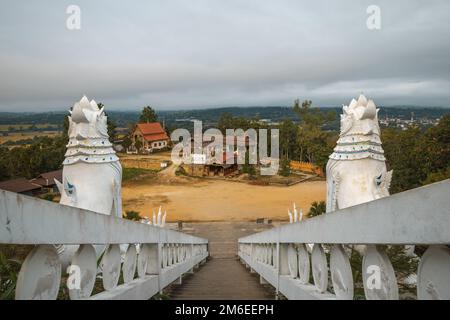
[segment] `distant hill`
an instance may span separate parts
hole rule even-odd
[[[299,120],[290,107],[275,106],[261,107],[228,107],[209,109],[166,111],[156,111],[160,120],[165,122],[166,126],[171,127],[177,127],[182,126],[182,122],[195,119],[202,120],[205,124],[212,125],[217,122],[221,115],[225,113],[229,113],[237,117],[264,119],[268,119],[272,121],[280,121],[284,119]],[[64,118],[69,112],[44,112],[40,113],[22,112],[18,113],[10,112],[0,112],[0,125],[27,124],[49,124],[62,126]],[[450,109],[433,107],[407,106],[394,106],[392,107],[381,107],[379,117],[383,119],[387,116],[390,118],[409,119],[413,113],[415,118],[419,118],[436,119],[450,112]],[[118,127],[126,127],[136,122],[141,111],[107,111],[107,115],[116,123]],[[335,110],[338,115],[343,111],[339,106],[334,108],[322,108],[325,110]]]

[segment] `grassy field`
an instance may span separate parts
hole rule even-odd
[[[33,125],[34,124],[3,124],[5,125],[0,125],[0,132],[10,131],[9,130],[10,128],[14,130],[26,130],[33,126]],[[39,129],[43,129],[50,128],[57,129],[58,127],[58,125],[52,124],[36,124],[35,127]]]
[[[8,141],[17,141],[31,139],[35,137],[47,136],[52,137],[53,137],[60,134],[60,132],[54,131],[28,131],[24,132],[18,132],[8,133],[8,135],[6,135],[0,134],[0,144],[1,144]]]
[[[163,151],[165,152],[160,152],[152,154],[146,155],[139,155],[119,154],[120,160],[123,168],[130,168],[145,169],[155,171],[161,171],[161,162],[166,162],[170,161],[170,151]]]
[[[157,171],[155,170],[144,169],[138,168],[131,168],[123,167],[122,176],[122,181],[125,182],[133,180],[137,180],[150,177],[156,175]]]

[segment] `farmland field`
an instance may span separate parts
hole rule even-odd
[[[3,132],[11,130],[9,129],[16,130],[26,130],[33,126],[33,124],[0,124],[0,132]],[[37,129],[58,129],[58,126],[54,124],[38,124],[34,125]]]
[[[24,132],[15,132],[9,133],[6,135],[4,135],[0,133],[0,144],[1,144],[8,141],[16,141],[30,139],[37,137],[46,136],[53,137],[61,133],[57,131],[26,131]]]

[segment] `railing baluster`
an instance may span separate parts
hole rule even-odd
[[[312,268],[313,274],[314,284],[317,290],[321,293],[326,292],[328,285],[328,270],[327,259],[323,248],[321,244],[316,243],[313,248],[312,255]]]
[[[337,299],[344,300],[352,300],[354,295],[354,289],[353,276],[350,261],[347,254],[344,249],[342,245],[335,245],[331,248],[330,255],[330,264],[331,278],[333,286],[334,293],[336,294]]]
[[[105,290],[109,291],[113,289],[117,286],[119,280],[121,267],[121,258],[120,249],[119,245],[115,244],[110,244],[107,248],[103,256],[102,261],[102,270],[103,286]]]
[[[293,278],[297,278],[298,274],[298,258],[297,249],[295,245],[293,244],[289,244],[288,247],[288,264],[290,275]]]
[[[399,296],[397,280],[395,274],[392,264],[384,249],[374,245],[368,245],[365,251],[362,268],[364,291],[367,300],[398,300]]]
[[[15,300],[53,300],[57,298],[58,293],[61,280],[61,264],[55,247],[51,245],[38,245],[28,254],[20,270],[17,281],[15,296]]]
[[[130,244],[127,249],[124,260],[122,268],[123,278],[125,283],[131,282],[134,278],[136,272],[137,258],[137,254],[136,247],[134,244]]]
[[[429,300],[450,300],[450,250],[449,246],[439,245],[430,246],[423,255],[418,268],[417,277],[417,291],[418,299]]]
[[[91,296],[95,283],[97,272],[97,259],[96,252],[93,246],[88,244],[80,245],[71,262],[71,266],[68,268],[69,272],[69,276],[67,286],[69,290],[69,296],[71,300],[85,299]]]
[[[306,284],[309,283],[311,266],[310,265],[310,259],[309,254],[304,244],[300,244],[298,247],[298,265],[299,279],[302,284]]]

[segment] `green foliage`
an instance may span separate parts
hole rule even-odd
[[[299,133],[299,127],[291,120],[287,119],[282,121],[279,127],[279,132],[280,136],[279,140],[280,146],[280,155],[289,159],[294,159],[298,155],[299,147],[298,141]]]
[[[255,129],[258,133],[258,129],[263,128],[268,128],[268,126],[264,124],[260,123],[259,118],[250,118],[250,119],[243,117],[233,117],[230,113],[226,112],[220,115],[217,125],[218,129],[225,135],[226,133],[226,129],[241,129],[245,131],[249,129]]]
[[[386,253],[394,268],[397,279],[402,281],[398,281],[399,289],[400,293],[416,294],[416,289],[414,285],[408,285],[402,280],[408,276],[417,272],[419,258],[408,256],[405,251],[405,246],[382,246],[381,250],[386,250]],[[355,286],[354,291],[354,300],[361,300],[365,299],[365,293],[364,295],[362,272],[361,272],[363,261],[363,256],[354,248],[356,247],[352,245],[347,247],[351,248],[349,258]]]
[[[29,253],[32,250],[33,246],[29,245],[8,245],[0,244],[0,300],[10,300],[14,299],[15,295],[15,291],[17,280],[21,265],[25,258]]]
[[[450,179],[450,165],[447,169],[436,172],[432,172],[428,174],[426,180],[425,178],[424,184],[429,184],[437,182],[448,179]]]
[[[324,201],[319,201],[321,202],[314,201],[311,205],[310,209],[309,210],[308,217],[314,217],[325,213],[326,211],[326,205]]]
[[[134,168],[123,168],[122,175],[122,180],[123,182],[137,179],[151,174],[155,174],[156,171],[148,169]]]
[[[412,274],[417,273],[419,260],[417,257],[407,255],[404,246],[386,246],[386,252],[394,268],[396,275],[397,279],[403,279]],[[403,281],[399,281],[398,283],[400,291],[404,291],[415,294],[416,293],[416,289],[414,285],[408,285]]]
[[[165,293],[159,293],[155,295],[150,299],[153,300],[169,300],[171,299],[170,295],[169,295]]]
[[[285,158],[282,158],[280,162],[280,168],[279,173],[281,176],[285,176],[285,177],[289,176],[291,172],[290,167],[290,163],[289,159]]]
[[[21,266],[20,262],[14,259],[9,259],[0,251],[0,300],[10,300],[14,299],[15,291],[17,280],[18,275]]]
[[[351,250],[349,258],[353,277],[354,285],[354,300],[363,300],[365,299],[365,295],[363,287],[362,269],[363,257],[357,250],[356,251],[353,245],[348,247],[352,248],[351,249]]]
[[[155,122],[159,120],[155,111],[152,107],[148,106],[147,106],[145,107],[144,107],[139,118],[139,122],[142,123],[151,122]]]
[[[305,128],[312,127],[321,127],[327,122],[333,121],[337,114],[333,111],[327,112],[323,112],[318,108],[312,108],[312,100],[306,100],[300,105],[299,98],[294,101],[293,111],[299,116],[300,120],[300,125]]]
[[[124,137],[122,142],[122,146],[126,149],[127,149],[132,145],[132,141],[129,135],[128,135]]]
[[[49,201],[53,201],[53,200],[55,197],[55,195],[50,193],[47,193],[43,195],[39,198]]]
[[[450,155],[450,114],[446,114],[436,126],[423,131],[417,127],[411,127],[406,130],[400,130],[388,128],[382,131],[382,138],[385,154],[389,168],[394,170],[390,192],[393,193],[401,192],[410,189],[419,187],[427,183],[436,182],[449,177]]]
[[[255,166],[256,165],[248,163],[251,161],[249,161],[250,157],[249,152],[246,152],[245,155],[245,162],[242,167],[242,172],[247,174],[251,177],[249,178],[254,178],[256,175],[256,171]]]
[[[24,177],[30,179],[35,177],[41,173],[56,170],[60,168],[63,161],[66,148],[67,141],[65,137],[61,135],[53,138],[44,136],[45,137],[35,137],[32,144],[28,146],[15,147],[9,150],[5,148],[0,147],[0,179],[3,180],[12,179],[18,177]]]
[[[134,146],[136,149],[136,150],[140,151],[143,146],[143,145],[140,139],[137,139],[134,144]]]
[[[307,100],[300,105],[298,98],[294,103],[293,109],[300,119],[300,123],[297,135],[298,152],[295,157],[291,157],[291,159],[299,159],[297,160],[313,163],[323,168],[324,168],[333,149],[337,139],[337,135],[329,132],[325,132],[322,127],[328,122],[333,122],[337,114],[333,111],[327,112],[323,112],[318,108],[312,108],[312,102]]]
[[[140,221],[142,218],[139,213],[140,212],[134,211],[126,211],[124,217],[126,219],[134,221]]]

